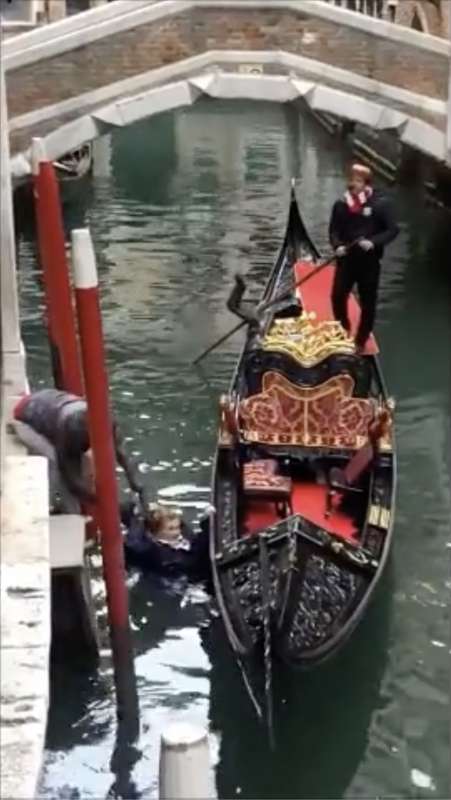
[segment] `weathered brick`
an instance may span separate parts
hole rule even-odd
[[[422,51],[412,46],[388,41],[329,21],[309,17],[307,13],[285,9],[230,9],[226,14],[223,9],[205,8],[177,14],[166,21],[151,22],[81,47],[69,52],[7,73],[7,85],[9,112],[12,117],[43,107],[175,61],[210,50],[245,49],[279,49],[299,54],[399,87],[440,99],[447,98],[448,64],[446,57]],[[23,135],[15,135],[11,143],[14,151]],[[306,44],[302,36],[307,33],[312,35]]]

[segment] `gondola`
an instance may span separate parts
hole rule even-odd
[[[292,186],[286,233],[281,250],[267,283],[255,322],[249,325],[247,336],[228,394],[220,398],[218,441],[213,474],[213,512],[210,527],[210,556],[217,603],[231,645],[240,662],[264,663],[267,693],[272,660],[279,659],[295,667],[310,667],[332,655],[344,644],[363,616],[386,564],[391,542],[395,504],[396,459],[393,426],[393,401],[387,395],[378,360],[378,346],[371,336],[362,355],[356,352],[353,336],[360,312],[355,297],[350,302],[351,334],[333,319],[330,298],[335,265],[322,266],[321,255],[307,233]]]
[[[65,181],[76,180],[81,178],[88,174],[92,168],[93,162],[92,144],[86,142],[84,145],[53,162],[60,180]]]

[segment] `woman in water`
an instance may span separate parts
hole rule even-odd
[[[148,509],[144,515],[132,501],[121,508],[121,517],[127,532],[124,538],[124,545],[127,563],[163,574],[176,576],[184,574],[195,580],[207,579],[209,572],[208,541],[208,518],[201,520],[199,533],[195,533],[185,522],[179,512],[157,504],[149,504]]]

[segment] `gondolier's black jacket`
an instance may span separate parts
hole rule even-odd
[[[400,231],[395,219],[392,207],[388,200],[375,192],[363,206],[359,213],[351,213],[345,200],[341,198],[335,202],[332,211],[329,226],[329,237],[331,245],[334,249],[341,245],[347,245],[361,238],[371,240],[375,247],[374,253],[378,259],[382,258],[385,246],[394,240]]]

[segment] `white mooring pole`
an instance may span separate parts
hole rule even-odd
[[[215,796],[212,784],[209,746],[206,730],[188,723],[175,723],[168,727],[162,734],[161,738],[159,788],[159,800],[208,800]]]

